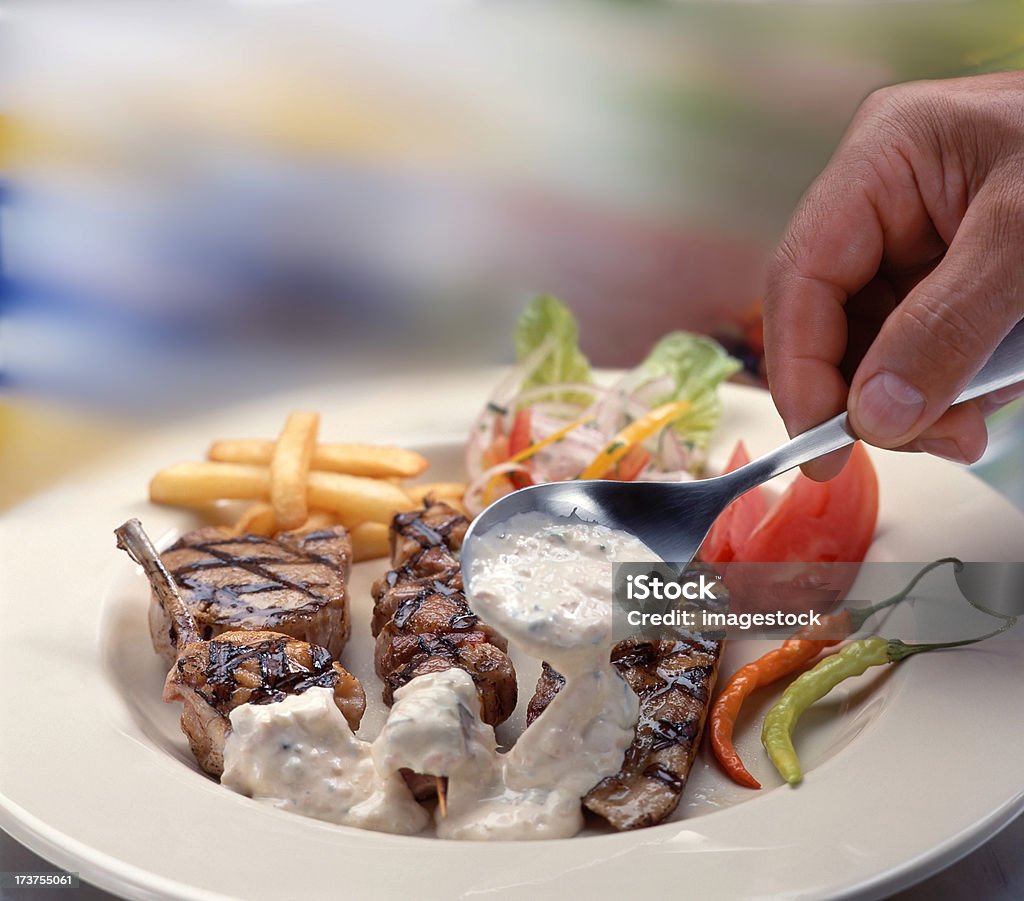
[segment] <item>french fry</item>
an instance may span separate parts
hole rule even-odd
[[[425,471],[429,464],[426,458],[414,451],[392,446],[351,443],[321,443],[315,448],[311,462],[311,469],[377,478],[393,478],[404,479],[416,477]],[[214,461],[253,464],[270,464],[276,444],[272,441],[257,439],[215,441],[207,452],[208,459]]]
[[[438,500],[445,501],[456,501],[461,503],[466,487],[465,482],[434,482],[409,486],[405,486],[405,491],[416,504],[423,504],[429,495]]]
[[[314,455],[314,469],[379,478],[412,478],[423,473],[429,466],[427,459],[417,452],[397,447],[384,445],[327,443],[319,445]]]
[[[209,448],[207,452],[207,459],[211,461],[237,463],[256,465],[268,465],[272,459],[276,443],[272,440],[254,439],[240,439],[238,440],[223,440],[215,441]]]
[[[307,498],[310,505],[334,512],[341,522],[349,526],[356,523],[367,521],[387,524],[396,512],[412,509],[416,506],[402,489],[386,481],[331,472],[311,471],[307,483]]]
[[[305,486],[316,442],[320,414],[303,411],[297,411],[290,414],[278,440],[270,464],[270,497],[279,530],[290,530],[300,526],[307,520],[308,512]]]
[[[150,500],[155,503],[177,506],[198,507],[212,501],[227,499],[262,501],[269,500],[270,484],[270,472],[266,466],[213,462],[183,462],[160,470],[151,480],[149,488]]]
[[[311,510],[308,517],[301,527],[295,531],[302,533],[307,533],[329,528],[337,524],[337,519],[335,515],[329,511],[319,510]]]
[[[378,522],[362,522],[349,530],[353,551],[353,561],[358,562],[387,556],[390,552],[390,538],[388,525]]]
[[[267,502],[256,502],[246,508],[231,529],[233,535],[253,534],[271,537],[277,530],[275,514],[272,505]]]

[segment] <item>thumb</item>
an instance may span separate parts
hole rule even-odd
[[[943,260],[927,278],[920,282],[888,317],[856,371],[849,395],[850,422],[858,435],[871,444],[891,448],[907,444],[938,420],[986,361],[1000,341],[1024,315],[1024,261],[1018,249],[1024,244],[1024,193],[1015,179],[1005,178],[1001,185],[990,179],[972,202]]]

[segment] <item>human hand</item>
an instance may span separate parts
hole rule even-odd
[[[861,107],[832,159],[800,203],[773,261],[764,303],[766,357],[771,394],[792,436],[848,408],[853,428],[862,439],[879,447],[925,451],[962,462],[974,462],[988,443],[984,415],[1024,392],[1024,383],[951,408],[951,404],[1011,328],[1024,317],[1024,72],[915,83],[878,90]],[[805,465],[805,473],[819,480],[833,477],[845,461],[848,450]]]

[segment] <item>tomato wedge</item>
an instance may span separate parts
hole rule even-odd
[[[732,560],[767,514],[767,502],[760,487],[756,487],[733,502],[717,519],[700,550],[700,559],[712,563],[726,563]],[[750,462],[749,455],[742,441],[738,441],[727,464],[725,472],[731,472]]]
[[[531,413],[529,408],[523,408],[516,413],[509,435],[509,457],[514,456],[529,447],[531,443]]]
[[[795,585],[804,590],[822,586],[822,597],[834,603],[848,591],[873,540],[878,514],[878,480],[866,448],[858,442],[841,473],[829,482],[817,482],[799,474],[781,499],[736,551],[731,563],[760,562],[802,564],[771,575],[752,567],[732,567],[726,575],[726,582],[736,599],[753,609],[795,609],[801,605],[791,588]]]
[[[736,556],[736,560],[773,562],[861,562],[866,554],[874,535],[878,511],[878,480],[867,450],[862,443],[856,443],[847,463],[838,476],[828,482],[818,482],[799,474],[781,499],[749,537]]]
[[[514,457],[521,452],[527,449],[531,444],[531,414],[529,408],[523,408],[516,413],[508,439],[508,458]],[[518,489],[532,485],[534,480],[526,473],[520,472],[511,472],[508,476],[514,487]]]
[[[613,474],[606,474],[606,477],[621,481],[632,481],[636,479],[650,461],[651,455],[640,445],[636,444],[631,446],[624,456],[618,462],[614,468]]]

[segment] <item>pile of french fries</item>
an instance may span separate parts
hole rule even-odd
[[[201,510],[216,501],[250,501],[231,528],[233,533],[270,536],[283,531],[311,531],[341,524],[351,533],[354,561],[374,559],[389,554],[389,524],[395,513],[422,507],[427,498],[443,501],[461,510],[465,483],[438,482],[409,485],[406,481],[422,476],[430,462],[417,452],[393,446],[318,442],[320,418],[316,412],[292,411],[276,440],[248,439],[215,441],[209,449],[206,461],[180,463],[158,471],[148,486],[151,502]]]

